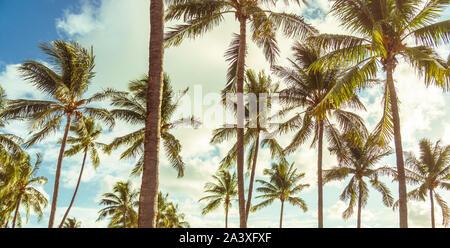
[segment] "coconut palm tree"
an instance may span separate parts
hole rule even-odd
[[[332,4],[331,13],[341,20],[341,25],[355,35],[345,35],[323,34],[314,37],[310,40],[320,46],[330,48],[331,52],[315,63],[310,69],[315,70],[323,68],[333,68],[337,66],[353,66],[353,75],[348,77],[351,79],[336,85],[331,92],[323,101],[327,102],[331,99],[338,104],[352,96],[345,92],[351,92],[356,88],[362,88],[366,87],[365,78],[375,78],[380,67],[385,73],[386,77],[384,91],[383,108],[384,112],[383,116],[377,127],[381,142],[387,145],[393,135],[395,145],[397,170],[399,175],[399,198],[400,202],[399,215],[401,228],[408,228],[407,213],[407,195],[399,112],[398,99],[393,76],[396,66],[401,58],[415,69],[420,76],[424,76],[424,81],[427,86],[434,85],[446,91],[450,89],[450,74],[448,62],[439,57],[434,47],[450,42],[449,30],[450,20],[435,22],[449,5],[448,0],[435,0],[431,1],[417,0],[407,0],[401,1],[389,0],[353,1],[337,0]]]
[[[164,214],[160,220],[160,226],[158,227],[165,228],[189,228],[190,224],[186,221],[184,220],[185,216],[183,213],[179,213],[179,208],[178,204],[174,204],[170,201],[167,205],[166,209]]]
[[[62,227],[63,228],[80,228],[81,226],[81,221],[76,220],[76,218],[67,218]]]
[[[63,217],[59,226],[61,228],[65,224],[65,220],[68,215],[73,204],[79,188],[85,165],[88,152],[92,167],[93,166],[95,170],[100,162],[97,147],[103,148],[107,145],[96,141],[102,133],[102,129],[100,125],[97,125],[92,117],[88,117],[86,118],[82,118],[76,126],[72,126],[71,130],[75,135],[75,137],[69,136],[66,143],[72,145],[69,149],[65,151],[64,156],[73,156],[81,152],[83,153],[83,158],[79,175],[75,189],[70,203]]]
[[[243,93],[244,89],[245,60],[247,52],[247,23],[251,26],[252,40],[263,49],[266,59],[273,65],[279,53],[276,37],[276,32],[279,28],[287,37],[298,37],[302,38],[317,31],[300,17],[294,14],[284,13],[278,13],[262,8],[268,5],[274,6],[281,1],[251,0],[209,0],[205,1],[189,0],[165,0],[169,4],[166,21],[183,19],[185,23],[175,26],[166,34],[165,39],[166,46],[179,45],[186,38],[194,38],[202,35],[220,24],[227,14],[233,15],[239,23],[240,29],[239,34],[234,34],[230,47],[226,52],[225,56],[230,65],[228,69],[227,84],[226,88],[236,88],[237,108],[237,168],[240,222],[240,227],[246,227],[246,219],[244,187],[244,101]],[[299,0],[292,1],[299,4]],[[291,1],[283,1],[287,4]]]
[[[246,207],[246,220],[247,222],[251,204],[257,160],[260,146],[268,146],[271,152],[272,158],[284,158],[283,149],[274,138],[262,139],[261,135],[269,136],[269,129],[268,131],[270,117],[267,116],[272,106],[271,100],[274,93],[278,92],[279,84],[273,82],[271,78],[262,71],[257,74],[249,68],[246,72],[244,91],[251,97],[245,106],[246,119],[246,130],[244,134],[244,145],[249,151],[247,159],[248,164],[247,168],[250,172],[250,177]],[[214,130],[210,143],[215,144],[220,143],[237,135],[236,125],[230,127],[226,126]],[[222,160],[220,166],[222,168],[228,168],[235,164],[237,159],[237,142]],[[237,108],[235,104],[231,104],[235,112]]]
[[[323,228],[323,187],[322,172],[323,140],[324,134],[329,143],[339,145],[338,130],[332,120],[336,120],[338,125],[344,130],[356,129],[361,130],[365,128],[362,118],[351,112],[343,110],[347,107],[365,110],[364,106],[356,95],[355,95],[346,102],[338,105],[331,101],[327,102],[324,108],[318,108],[324,99],[336,85],[343,81],[347,80],[348,71],[341,69],[308,71],[308,68],[324,54],[325,50],[311,43],[302,43],[296,42],[293,47],[293,60],[289,60],[290,66],[283,67],[279,66],[274,67],[274,72],[284,80],[288,86],[285,90],[280,91],[280,101],[285,106],[280,115],[281,117],[293,111],[296,111],[290,119],[279,125],[277,133],[281,134],[293,131],[296,132],[289,145],[285,148],[284,153],[289,154],[295,152],[299,146],[313,136],[311,147],[317,146],[318,152],[317,166],[318,188],[318,227]]]
[[[95,74],[93,71],[94,65],[94,61],[93,48],[89,51],[76,42],[67,42],[59,40],[49,43],[42,43],[40,46],[41,50],[49,57],[48,61],[51,63],[53,70],[41,63],[36,61],[28,60],[18,68],[25,79],[34,85],[37,89],[45,94],[53,100],[33,100],[23,99],[11,100],[5,110],[0,114],[0,118],[13,119],[20,119],[27,118],[33,120],[33,124],[31,128],[31,132],[36,131],[29,140],[25,142],[25,147],[27,148],[43,140],[48,136],[59,130],[64,118],[66,122],[56,167],[56,171],[49,222],[48,228],[53,227],[57,201],[62,162],[67,138],[72,120],[79,119],[83,116],[90,116],[105,121],[111,128],[114,124],[114,119],[106,109],[90,106],[93,102],[105,99],[109,95],[114,93],[110,89],[96,94],[88,98],[83,98]]]
[[[100,202],[101,205],[107,206],[99,211],[99,216],[97,221],[101,220],[109,216],[110,220],[108,227],[110,228],[115,227],[128,228],[137,227],[137,219],[138,215],[134,208],[140,204],[137,200],[139,196],[139,192],[131,188],[131,183],[127,182],[119,181],[114,185],[112,193],[107,193],[103,194],[103,198]]]
[[[208,194],[207,196],[201,198],[198,202],[204,201],[208,201],[207,205],[202,209],[202,215],[205,215],[210,212],[216,209],[221,204],[223,204],[225,211],[225,228],[229,227],[228,226],[228,216],[229,210],[232,205],[232,201],[236,200],[237,193],[237,177],[234,172],[232,176],[229,171],[222,169],[212,176],[215,181],[214,183],[210,182],[206,183],[204,188],[205,190],[204,192]]]
[[[382,174],[379,169],[373,167],[383,158],[393,153],[390,148],[380,145],[376,136],[365,133],[357,132],[348,132],[343,134],[339,134],[339,138],[342,142],[342,146],[333,146],[329,147],[330,151],[337,156],[339,165],[328,170],[324,170],[324,183],[337,180],[339,181],[344,180],[348,177],[352,177],[339,198],[343,201],[349,200],[348,208],[343,213],[343,218],[348,219],[353,215],[355,205],[357,205],[357,228],[361,228],[361,214],[362,208],[366,205],[369,194],[368,183],[364,180],[367,179],[372,187],[382,195],[382,200],[384,205],[391,207],[393,203],[393,198],[389,190],[384,183],[380,182],[379,177]]]
[[[14,200],[14,209],[15,207],[12,223],[12,228],[15,228],[17,219],[20,226],[21,222],[21,219],[19,211],[20,207],[25,208],[26,212],[26,221],[28,222],[30,210],[38,214],[38,220],[43,219],[43,214],[42,209],[47,206],[48,202],[46,198],[35,186],[47,184],[47,178],[40,176],[36,176],[36,174],[42,161],[40,154],[37,154],[35,164],[31,165],[30,157],[22,161],[13,162],[9,164],[10,167],[7,171],[12,178],[12,184],[9,188]]]
[[[297,173],[297,169],[294,169],[294,162],[290,165],[284,161],[280,163],[272,163],[272,169],[264,169],[264,174],[270,177],[270,181],[260,180],[255,180],[263,186],[257,187],[257,192],[263,193],[255,198],[261,198],[265,200],[252,207],[251,211],[256,211],[271,204],[276,200],[281,200],[280,225],[280,229],[282,227],[284,204],[286,202],[290,203],[291,205],[300,207],[305,213],[307,210],[307,206],[303,199],[295,195],[305,188],[311,186],[308,184],[299,184],[299,180],[305,176],[305,173]]]
[[[115,138],[105,149],[109,154],[113,150],[125,145],[130,146],[121,154],[121,158],[132,158],[140,156],[131,174],[134,175],[141,175],[144,163],[144,148],[146,108],[146,99],[147,77],[140,80],[132,81],[129,86],[130,94],[123,93],[112,96],[112,106],[117,107],[110,112],[115,118],[123,120],[133,125],[142,126],[138,130],[120,137]],[[164,77],[163,95],[161,105],[161,119],[160,134],[166,154],[171,164],[178,171],[178,177],[184,176],[184,163],[181,156],[181,146],[180,142],[170,131],[182,125],[191,125],[195,127],[200,123],[192,117],[174,120],[173,115],[179,105],[179,101],[186,93],[188,89],[182,92],[178,99],[175,99],[175,95],[171,85],[170,79],[166,73]]]
[[[447,226],[450,216],[450,210],[447,203],[441,195],[437,191],[438,187],[444,190],[450,190],[450,145],[444,146],[438,140],[434,145],[427,139],[422,139],[419,144],[420,150],[420,157],[417,158],[412,152],[405,152],[406,164],[405,172],[406,180],[408,183],[416,186],[416,188],[410,191],[407,196],[407,200],[426,201],[427,196],[429,197],[431,208],[431,224],[432,228],[435,228],[434,202],[435,199],[442,211],[443,219],[442,225]],[[393,176],[395,180],[398,180],[398,173],[395,167],[385,167],[385,172],[389,175]],[[394,208],[399,207],[399,200],[394,204]]]
[[[9,134],[4,134],[0,133],[0,147],[7,149],[9,152],[16,153],[24,153],[24,152],[20,145],[21,144],[23,143],[23,140],[19,137],[15,135]],[[7,96],[0,84],[0,116],[2,112],[7,105],[8,99],[7,101]],[[0,124],[0,128],[3,128],[5,126],[6,122],[3,118],[0,117]]]
[[[142,179],[139,202],[138,225],[142,228],[153,228],[157,226],[155,220],[157,209],[159,180],[158,176],[159,170],[159,150],[161,122],[161,107],[163,87],[163,68],[164,46],[164,13],[165,9],[163,0],[150,0],[150,26],[148,86],[146,89],[146,104],[145,133],[144,154]]]

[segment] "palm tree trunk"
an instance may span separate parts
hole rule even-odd
[[[257,131],[257,134],[255,146],[254,157],[252,163],[251,173],[249,185],[248,194],[246,205],[246,223],[248,220],[251,203],[253,187],[255,176],[255,174],[257,159],[259,147],[259,139],[260,133],[261,132]]]
[[[123,228],[127,228],[126,219],[126,211],[123,215]]]
[[[149,79],[147,91],[147,104],[146,125],[144,143],[144,162],[141,187],[140,192],[138,222],[139,228],[156,228],[155,220],[157,209],[157,202],[159,182],[158,176],[159,156],[160,127],[161,105],[163,82],[163,61],[164,49],[163,45],[164,25],[164,5],[163,0],[151,0],[150,5],[150,28],[149,61]]]
[[[435,228],[435,224],[434,209],[434,205],[433,192],[430,188],[430,193],[431,209],[431,220],[432,228]]]
[[[402,143],[401,136],[401,130],[399,113],[398,104],[398,100],[394,84],[393,75],[393,62],[391,61],[387,63],[386,71],[387,73],[387,83],[388,89],[390,96],[391,107],[392,111],[394,128],[394,137],[396,156],[397,171],[398,175],[399,191],[399,216],[400,228],[408,228],[407,211],[407,194],[405,174],[404,164]]]
[[[58,158],[56,172],[54,186],[53,193],[52,202],[49,220],[48,228],[52,228],[53,227],[56,210],[58,194],[59,187],[59,183],[61,171],[63,157],[65,149],[67,137],[70,129],[72,114],[68,114],[67,117],[67,121],[62,141]]]
[[[70,203],[68,207],[59,226],[61,229],[68,215],[73,204],[78,191],[82,176],[84,168],[88,150],[86,148],[85,151],[84,155],[80,172],[75,190]]]
[[[318,168],[317,172],[318,180],[318,228],[323,228],[323,193],[322,172],[322,159],[323,139],[323,122],[321,119],[319,122],[319,127],[318,148]]]
[[[14,215],[12,226],[12,228],[15,228],[16,220],[18,213],[21,201],[22,195],[21,193],[18,198],[18,200]]]
[[[361,228],[361,219],[362,203],[362,191],[361,186],[360,184],[358,195],[358,205],[357,222],[357,228]]]
[[[244,106],[243,87],[245,66],[246,44],[246,17],[239,17],[240,25],[240,31],[239,52],[237,64],[237,104],[238,108],[237,115],[237,165],[238,187],[239,214],[240,216],[240,228],[247,228],[246,217],[244,183]]]
[[[281,203],[281,207],[280,220],[280,228],[282,228],[283,213],[284,207],[284,202],[282,199]]]
[[[228,199],[225,207],[225,228],[228,228],[228,218],[229,206]]]

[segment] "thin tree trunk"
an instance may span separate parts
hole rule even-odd
[[[435,224],[434,209],[434,205],[433,192],[430,188],[430,193],[431,209],[431,220],[432,228],[435,228]]]
[[[21,201],[22,195],[23,194],[20,194],[18,200],[17,205],[15,211],[14,217],[13,219],[12,228],[15,228],[16,220],[18,213]]]
[[[323,193],[322,172],[322,159],[323,139],[323,122],[321,119],[319,122],[319,127],[318,148],[318,167],[317,171],[318,181],[318,228],[323,228]]]
[[[229,204],[227,201],[225,208],[225,228],[228,228],[228,216],[229,208]]]
[[[358,205],[357,222],[357,228],[361,228],[361,219],[362,203],[362,192],[361,185],[359,185],[360,187],[359,186],[358,199]]]
[[[123,216],[123,224],[124,228],[127,228],[126,219],[126,211]]]
[[[48,228],[52,228],[53,227],[56,210],[58,194],[60,177],[63,158],[64,153],[66,144],[67,137],[70,129],[71,120],[72,118],[72,114],[68,114],[67,117],[67,121],[62,141],[58,158],[56,172],[54,185],[52,201],[50,214]]]
[[[82,176],[84,168],[88,150],[86,148],[85,151],[84,155],[80,172],[75,190],[70,203],[68,207],[59,226],[61,229],[68,215],[73,204],[78,191]]]
[[[397,171],[398,175],[399,191],[399,220],[400,228],[408,228],[407,211],[407,194],[405,174],[403,152],[401,134],[401,129],[399,113],[398,104],[398,100],[394,84],[393,75],[393,65],[392,61],[388,62],[386,70],[387,72],[387,83],[388,89],[390,96],[391,107],[392,111],[394,128],[394,137],[396,157]]]
[[[280,228],[282,228],[283,213],[284,207],[284,202],[282,199],[281,203],[281,207],[280,220]]]
[[[254,181],[255,177],[255,173],[257,161],[258,154],[259,148],[259,143],[260,133],[261,132],[257,131],[257,134],[255,146],[255,150],[254,157],[252,163],[251,173],[248,191],[248,195],[246,205],[246,222],[248,222],[249,213],[251,204],[252,194]]]
[[[237,165],[238,187],[238,200],[239,204],[240,226],[242,228],[247,228],[246,218],[244,178],[244,106],[243,87],[245,66],[246,44],[246,18],[242,17],[239,17],[240,25],[240,31],[239,52],[237,64],[237,105],[238,109],[237,114]]]
[[[156,228],[155,219],[157,210],[159,181],[158,177],[160,129],[160,119],[163,82],[163,61],[164,49],[163,45],[164,25],[164,5],[163,0],[151,0],[150,5],[150,33],[149,56],[149,79],[147,91],[147,104],[146,125],[144,143],[144,162],[141,187],[140,192],[138,222],[139,228]]]

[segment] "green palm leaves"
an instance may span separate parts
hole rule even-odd
[[[225,210],[225,228],[229,227],[228,226],[228,216],[229,210],[232,205],[232,201],[236,200],[237,194],[237,177],[235,173],[231,175],[229,171],[225,170],[219,170],[212,178],[216,181],[213,183],[209,182],[205,184],[205,191],[208,195],[200,199],[199,202],[204,201],[208,201],[207,205],[202,209],[202,215],[205,215],[210,212],[218,208],[222,203]]]
[[[349,200],[348,208],[343,213],[343,218],[348,219],[353,215],[355,206],[357,206],[357,228],[361,228],[361,214],[362,208],[366,205],[369,191],[368,183],[363,179],[367,179],[372,187],[382,195],[383,204],[389,207],[393,205],[393,198],[387,186],[379,180],[379,176],[383,174],[383,169],[373,168],[382,158],[391,154],[391,149],[381,146],[377,141],[376,136],[353,131],[341,134],[339,134],[339,138],[342,142],[342,146],[332,145],[329,149],[332,153],[336,155],[340,165],[328,170],[324,170],[324,183],[336,180],[345,180],[350,175],[351,179],[340,196],[342,201]]]
[[[279,163],[273,163],[271,169],[265,169],[263,174],[269,176],[270,180],[269,181],[261,180],[256,181],[262,185],[256,189],[262,194],[255,198],[261,198],[265,200],[252,207],[252,211],[258,210],[271,204],[276,200],[281,200],[280,227],[282,227],[284,203],[287,202],[294,206],[299,206],[305,213],[307,210],[307,206],[304,200],[296,195],[304,189],[304,188],[309,187],[309,184],[300,184],[299,182],[305,175],[305,173],[297,173],[297,169],[294,168],[294,163],[288,164],[283,162]]]

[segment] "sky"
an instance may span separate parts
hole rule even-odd
[[[16,67],[28,58],[46,63],[46,56],[37,48],[40,43],[60,39],[77,41],[86,47],[93,46],[96,62],[96,75],[86,95],[108,88],[126,90],[129,81],[142,77],[148,71],[149,0],[62,0],[14,1],[0,0],[0,83],[10,99],[25,98],[42,100],[46,97],[21,78]],[[174,135],[181,141],[183,158],[186,165],[184,178],[176,179],[176,172],[170,165],[163,151],[160,156],[160,187],[163,192],[168,192],[171,200],[179,204],[181,210],[192,227],[224,227],[224,211],[220,208],[205,217],[200,214],[203,203],[197,203],[203,194],[203,185],[209,181],[233,142],[210,146],[212,126],[204,126],[197,129],[181,128],[174,131]],[[203,120],[207,119],[213,104],[205,96],[218,94],[225,84],[227,64],[223,56],[231,40],[232,35],[240,30],[233,17],[229,15],[219,27],[194,41],[189,39],[179,46],[165,50],[164,70],[170,75],[174,90],[182,90],[189,86],[188,98],[193,102],[199,99],[203,112],[197,112],[193,109],[183,109],[180,114],[191,111]],[[425,87],[423,79],[401,60],[394,75],[399,94],[404,150],[418,153],[418,141],[426,136],[433,142],[440,139],[446,144],[450,143],[450,103],[450,95],[434,87]],[[136,160],[119,160],[121,149],[109,155],[101,154],[101,165],[96,169],[87,164],[77,198],[69,216],[81,221],[83,227],[106,227],[107,221],[97,221],[101,195],[111,191],[113,184],[120,180],[130,180],[137,189],[141,179],[128,176]],[[317,195],[316,176],[317,152],[306,143],[288,158],[299,171],[307,173],[302,183],[310,183],[310,187],[299,194],[306,202],[309,208],[307,212],[289,205],[285,207],[283,226],[288,227],[317,227]],[[276,6],[276,10],[300,14],[323,33],[347,33],[333,16],[326,15],[330,7],[327,0],[310,1],[309,6],[295,7]],[[341,216],[347,204],[338,198],[347,181],[328,184],[324,188],[324,226],[333,228],[352,227],[356,225],[355,216],[345,221]],[[59,132],[27,150],[31,154],[42,153],[44,161],[39,174],[48,177],[48,183],[39,189],[51,199],[56,164],[59,148],[57,144],[63,133]],[[362,214],[363,227],[398,227],[398,212],[382,205],[380,194],[371,190],[368,203]],[[63,163],[56,222],[60,221],[73,193],[80,167],[81,155],[65,159]],[[363,118],[371,131],[381,116],[381,87],[374,87],[361,92],[360,96],[368,111],[358,112]],[[278,227],[280,202],[274,204],[249,216],[249,227]],[[409,224],[413,227],[430,227],[430,211],[429,202],[408,202]],[[260,49],[250,43],[247,61],[248,68],[270,72]],[[106,130],[100,141],[108,143],[115,137],[134,131],[138,128],[119,121],[113,130]],[[29,123],[12,121],[2,132],[15,134],[25,138],[29,136]],[[281,52],[278,63],[286,66],[294,40],[279,36],[278,40]],[[257,179],[263,179],[263,169],[271,166],[270,154],[267,149],[261,149],[256,171]],[[43,221],[38,222],[35,214],[23,227],[47,227],[50,207],[47,207]],[[324,169],[336,166],[336,159],[324,148]],[[239,224],[236,201],[230,213],[229,225],[236,228]],[[397,200],[397,185],[388,178],[382,178]],[[289,143],[292,134],[286,134],[277,139],[284,147]],[[393,155],[383,160],[379,166],[394,165],[395,159]],[[439,54],[445,58],[449,55],[449,46],[438,47]],[[441,227],[442,217],[440,209],[436,207],[436,224]],[[448,8],[440,19],[449,19],[450,13]],[[442,192],[443,199],[450,200],[450,192]],[[175,23],[167,23],[168,28]]]

